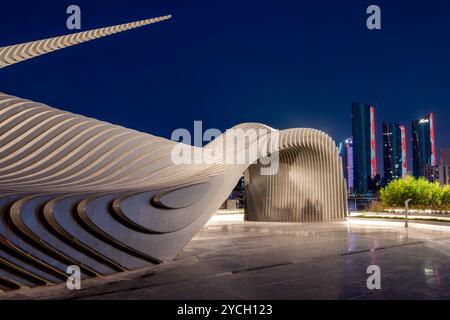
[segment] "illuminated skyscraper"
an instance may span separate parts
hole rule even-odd
[[[353,180],[355,193],[360,194],[368,193],[371,180],[375,178],[377,172],[376,153],[375,128],[374,107],[367,104],[353,103],[352,106],[352,123],[353,145],[353,170]]]
[[[407,173],[406,142],[406,132],[405,127],[397,123],[387,122],[383,122],[383,153],[384,175],[384,181],[389,182],[396,179],[405,177]]]
[[[431,113],[419,120],[414,120],[412,123],[412,145],[413,167],[413,176],[418,177],[425,176],[426,167],[436,167],[436,148],[435,144],[434,121],[433,113]]]
[[[347,192],[349,193],[353,193],[354,189],[353,170],[354,170],[353,163],[353,140],[350,136],[350,138],[346,139],[344,144],[340,143],[340,154],[342,158],[344,179],[345,178],[346,179],[347,187]]]
[[[407,151],[406,134],[406,130],[405,126],[400,126],[401,131],[402,149],[402,178],[405,178],[408,174],[408,167],[407,162],[408,164],[407,155]]]

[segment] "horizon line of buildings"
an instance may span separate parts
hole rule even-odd
[[[396,179],[403,178],[412,173],[408,170],[408,163],[406,129],[405,125],[395,122],[383,121],[382,126],[383,160],[383,178],[377,173],[376,139],[375,110],[374,106],[362,103],[352,103],[352,136],[345,140],[339,147],[343,162],[344,176],[347,182],[348,193],[355,194],[363,194],[372,193],[378,190],[383,186]],[[413,120],[411,124],[412,170],[413,177],[424,177],[431,181],[440,180],[442,184],[450,184],[450,149],[441,149],[441,165],[437,165],[435,134],[434,115],[432,112],[417,120]]]

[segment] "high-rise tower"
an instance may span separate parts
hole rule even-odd
[[[352,123],[353,145],[353,152],[354,168],[353,172],[354,180],[354,191],[358,194],[363,194],[369,192],[369,184],[372,179],[375,178],[377,172],[376,153],[375,124],[375,119],[374,115],[375,111],[374,107],[367,104],[353,103],[352,106]]]
[[[413,176],[418,177],[425,176],[426,167],[436,167],[436,148],[435,144],[434,121],[433,113],[431,113],[419,120],[414,120],[412,123],[412,146],[413,168]]]
[[[340,154],[342,158],[343,168],[343,174],[347,184],[347,192],[349,193],[353,193],[354,191],[353,170],[354,172],[353,155],[353,140],[350,136],[350,138],[346,139],[344,144],[341,144],[340,150]]]
[[[383,122],[383,154],[384,176],[384,181],[389,182],[399,178],[405,177],[407,173],[406,142],[406,132],[405,127],[397,123],[387,122]]]

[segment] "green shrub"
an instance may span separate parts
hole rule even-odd
[[[406,200],[410,198],[413,200],[409,203],[412,207],[438,209],[438,210],[450,208],[450,187],[446,186],[441,187],[438,182],[430,182],[423,178],[416,179],[410,176],[405,177],[407,178],[394,180],[385,187],[380,190],[380,199],[384,207],[403,207]]]

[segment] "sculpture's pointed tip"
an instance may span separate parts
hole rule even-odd
[[[67,35],[59,36],[47,39],[34,41],[5,47],[0,47],[0,68],[5,67],[20,62],[67,47],[89,41],[116,33],[159,22],[173,18],[171,14],[164,16],[128,23],[117,25],[110,27],[105,27]]]

